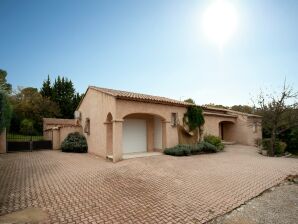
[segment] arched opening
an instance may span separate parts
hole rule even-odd
[[[113,155],[113,125],[112,120],[113,122],[113,117],[111,113],[108,113],[106,120],[106,142],[107,156],[112,155]]]
[[[123,153],[126,154],[131,153],[154,152],[160,152],[164,147],[165,138],[166,132],[165,125],[164,121],[165,119],[158,115],[153,114],[141,113],[136,113],[127,115],[123,119]]]
[[[234,142],[235,140],[235,133],[234,129],[235,127],[234,122],[228,121],[221,121],[219,124],[219,135],[223,141],[228,142]]]

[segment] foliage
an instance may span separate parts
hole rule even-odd
[[[0,89],[0,133],[6,128],[8,128],[10,123],[11,117],[11,107],[8,101],[7,95]]]
[[[284,82],[283,88],[281,90],[278,94],[274,93],[270,93],[266,94],[261,92],[255,101],[255,110],[258,114],[262,116],[262,124],[264,136],[270,137],[270,146],[268,149],[268,155],[271,156],[275,155],[277,150],[276,139],[283,134],[283,133],[296,127],[298,127],[298,104],[297,102],[298,92],[296,92],[289,86]]]
[[[0,69],[0,90],[1,90],[6,93],[9,94],[11,93],[12,88],[11,84],[7,83],[6,76],[7,76],[7,72],[4,70]]]
[[[212,103],[207,104],[203,105],[206,107],[211,107],[223,109],[229,109],[229,107],[228,106],[220,105]]]
[[[235,105],[233,106],[229,109],[236,111],[244,113],[253,114],[254,112],[253,107],[246,105]]]
[[[46,97],[51,99],[52,97],[53,92],[52,91],[51,83],[49,75],[48,74],[47,80],[44,81],[42,85],[42,87],[40,91],[40,93],[45,99]]]
[[[274,156],[275,155],[280,155],[284,154],[285,150],[287,146],[288,145],[284,142],[280,141],[276,139],[275,142],[274,146],[275,150]],[[267,153],[270,149],[271,147],[272,142],[271,144],[272,139],[268,138],[266,138],[262,140],[262,149],[267,151]]]
[[[32,120],[27,119],[23,119],[20,125],[20,133],[26,135],[33,135],[35,132],[34,128],[34,124]]]
[[[213,145],[207,142],[203,142],[205,141],[192,145],[185,145],[181,144],[171,148],[168,148],[164,150],[164,154],[168,155],[177,156],[187,156],[194,155],[205,152],[206,153],[214,153],[218,151],[216,147],[216,146]]]
[[[195,128],[200,128],[205,122],[203,114],[203,111],[201,107],[193,105],[194,106],[189,106],[187,109],[187,111],[184,116],[184,121],[188,126],[190,131],[197,129]]]
[[[80,93],[75,93],[75,90],[72,81],[64,77],[61,78],[59,75],[54,81],[53,86],[51,83],[50,77],[48,76],[47,80],[44,81],[42,87],[40,91],[40,93],[44,98],[48,98],[59,106],[61,112],[59,117],[64,118],[73,118],[74,114],[74,112],[80,101],[83,95],[78,94]]]
[[[25,119],[28,119],[32,121],[34,126],[34,130],[38,131],[40,134],[42,131],[42,118],[47,117],[56,117],[60,115],[60,111],[58,105],[50,100],[49,98],[43,98],[36,88],[29,87],[27,88],[19,89],[17,93],[9,98],[13,107],[13,116],[11,124],[11,131],[18,132],[20,127],[20,122]]]
[[[64,152],[76,152],[83,153],[87,152],[88,148],[87,142],[85,137],[78,132],[73,132],[75,133],[70,133],[62,143],[61,146],[61,150]]]
[[[291,129],[290,129],[279,136],[279,138],[287,144],[287,146],[286,151],[287,151],[293,154],[298,154],[298,127],[296,127]]]
[[[205,135],[204,137],[204,141],[209,143],[215,146],[216,146],[217,150],[221,151],[222,150],[224,149],[224,145],[221,140],[220,137],[212,135]]]
[[[191,104],[195,104],[195,101],[191,98],[187,98],[189,99],[184,100],[184,102],[191,103]]]

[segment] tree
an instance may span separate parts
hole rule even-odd
[[[58,76],[57,80],[56,78],[55,80],[52,88],[53,92],[52,97],[51,99],[58,104],[59,107],[61,112],[61,117],[64,118],[73,118],[74,114],[74,102],[73,100],[75,96],[75,89],[74,89],[72,81],[66,78]]]
[[[187,98],[189,99],[184,100],[184,102],[191,103],[191,104],[195,104],[195,101],[191,98]]]
[[[73,102],[73,110],[74,112],[82,99],[84,95],[85,94],[81,94],[77,93],[74,95]]]
[[[203,105],[206,107],[213,107],[223,109],[229,109],[229,107],[228,106],[213,104],[215,103],[211,103]]]
[[[0,89],[8,94],[10,94],[12,89],[12,88],[11,84],[7,83],[6,76],[7,78],[7,72],[4,70],[0,69]]]
[[[29,87],[27,88],[19,89],[17,93],[10,97],[13,106],[14,112],[12,123],[14,125],[10,128],[14,131],[19,131],[20,126],[20,122],[26,119],[32,121],[35,130],[41,133],[42,129],[42,118],[47,117],[56,117],[60,116],[60,111],[58,105],[54,102],[53,102],[48,98],[43,98],[36,88]]]
[[[42,85],[42,87],[40,91],[40,93],[43,97],[47,97],[51,99],[52,97],[52,92],[53,92],[50,79],[49,75],[48,74],[47,80],[44,81]]]
[[[4,129],[9,127],[11,116],[11,107],[7,98],[6,92],[5,94],[0,88],[0,132],[1,134]]]
[[[233,106],[229,109],[236,111],[242,112],[244,113],[253,114],[254,112],[253,107],[246,105],[235,105]]]
[[[258,114],[262,116],[262,125],[264,132],[270,136],[271,140],[270,149],[267,153],[272,157],[275,153],[275,143],[278,136],[290,129],[298,126],[298,104],[297,102],[298,92],[295,92],[292,87],[291,87],[284,82],[283,88],[281,90],[279,94],[275,94],[271,93],[266,94],[261,91],[256,100],[255,101],[255,108]]]

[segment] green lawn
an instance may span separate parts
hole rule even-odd
[[[36,141],[43,140],[43,136],[30,136],[18,134],[15,134],[7,133],[7,140],[10,141],[30,141],[32,138],[32,141]]]

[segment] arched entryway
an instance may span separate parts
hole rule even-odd
[[[228,121],[221,121],[219,124],[219,135],[223,141],[230,142],[234,142],[235,140],[235,126],[234,122]]]
[[[111,113],[108,113],[106,120],[106,141],[107,155],[113,155],[113,117]]]
[[[153,114],[137,113],[126,115],[123,119],[123,135],[122,144],[123,154],[148,152],[161,151],[163,148],[163,144],[165,137],[164,118]]]

